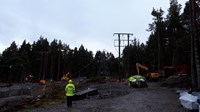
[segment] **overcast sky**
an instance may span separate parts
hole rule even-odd
[[[169,0],[0,0],[0,52],[6,49],[14,40],[19,47],[24,39],[25,40],[31,43],[38,40],[41,34],[45,39],[46,37],[50,43],[54,39],[60,40],[64,43],[70,45],[70,48],[78,47],[79,48],[82,43],[85,48],[91,51],[95,54],[97,50],[105,50],[114,54],[117,55],[118,51],[116,47],[114,47],[114,39],[117,39],[117,36],[113,36],[113,33],[133,33],[132,39],[135,37],[144,43],[147,41],[149,34],[150,33],[145,30],[148,29],[148,24],[152,23],[152,19],[151,12],[153,8],[158,9],[161,7],[167,15],[167,10],[169,7]],[[178,0],[178,2],[184,6],[186,1],[184,0]]]

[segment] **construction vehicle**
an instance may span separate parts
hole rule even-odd
[[[46,84],[46,80],[40,80],[39,83],[41,85],[45,85]]]
[[[68,71],[68,73],[62,76],[61,80],[64,81],[69,81],[67,80],[71,79],[70,73]]]
[[[145,75],[142,75],[148,79],[146,80],[158,80],[159,78],[159,74],[155,72],[149,72],[149,71],[148,67],[145,66],[139,63],[136,63],[137,75],[140,75],[140,68],[141,68],[147,72]]]
[[[170,77],[168,76],[174,75],[183,76],[188,75],[188,66],[186,65],[180,65],[178,66],[163,66],[162,69],[164,72],[163,76],[166,77]]]

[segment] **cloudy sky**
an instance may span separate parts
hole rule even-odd
[[[1,52],[10,46],[11,42],[15,41],[19,47],[21,45],[23,40],[31,43],[38,40],[41,34],[45,39],[46,37],[50,43],[54,39],[61,40],[62,42],[70,45],[70,48],[78,47],[82,44],[86,48],[94,53],[98,50],[105,50],[114,54],[117,55],[118,52],[116,47],[114,47],[114,39],[117,39],[117,36],[113,36],[113,33],[133,33],[132,39],[135,37],[144,43],[147,41],[149,34],[150,33],[145,30],[148,29],[148,24],[152,22],[151,12],[153,8],[158,9],[161,7],[165,12],[166,15],[169,5],[169,0],[0,0],[0,52]],[[186,0],[179,0],[178,2],[184,6]]]

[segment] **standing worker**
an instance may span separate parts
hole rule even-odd
[[[129,83],[128,83],[131,88],[134,78],[133,75],[131,75],[128,80]]]
[[[141,86],[141,82],[139,81],[143,78],[141,77],[143,76],[139,75],[134,76],[136,77],[136,84],[139,88]]]
[[[75,86],[72,82],[72,80],[69,80],[67,86],[66,84],[65,90],[67,98],[67,107],[72,107],[72,102],[75,90]]]

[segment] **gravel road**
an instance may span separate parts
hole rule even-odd
[[[176,94],[176,89],[174,88],[160,87],[157,82],[152,82],[148,83],[149,87],[147,88],[128,88],[130,93],[125,95],[109,98],[102,99],[92,98],[79,101],[74,101],[73,103],[73,107],[71,108],[67,108],[66,103],[67,102],[57,105],[49,105],[48,107],[44,108],[40,108],[29,110],[17,111],[20,112],[188,112],[188,110],[187,110],[182,107],[181,107],[178,94]]]

